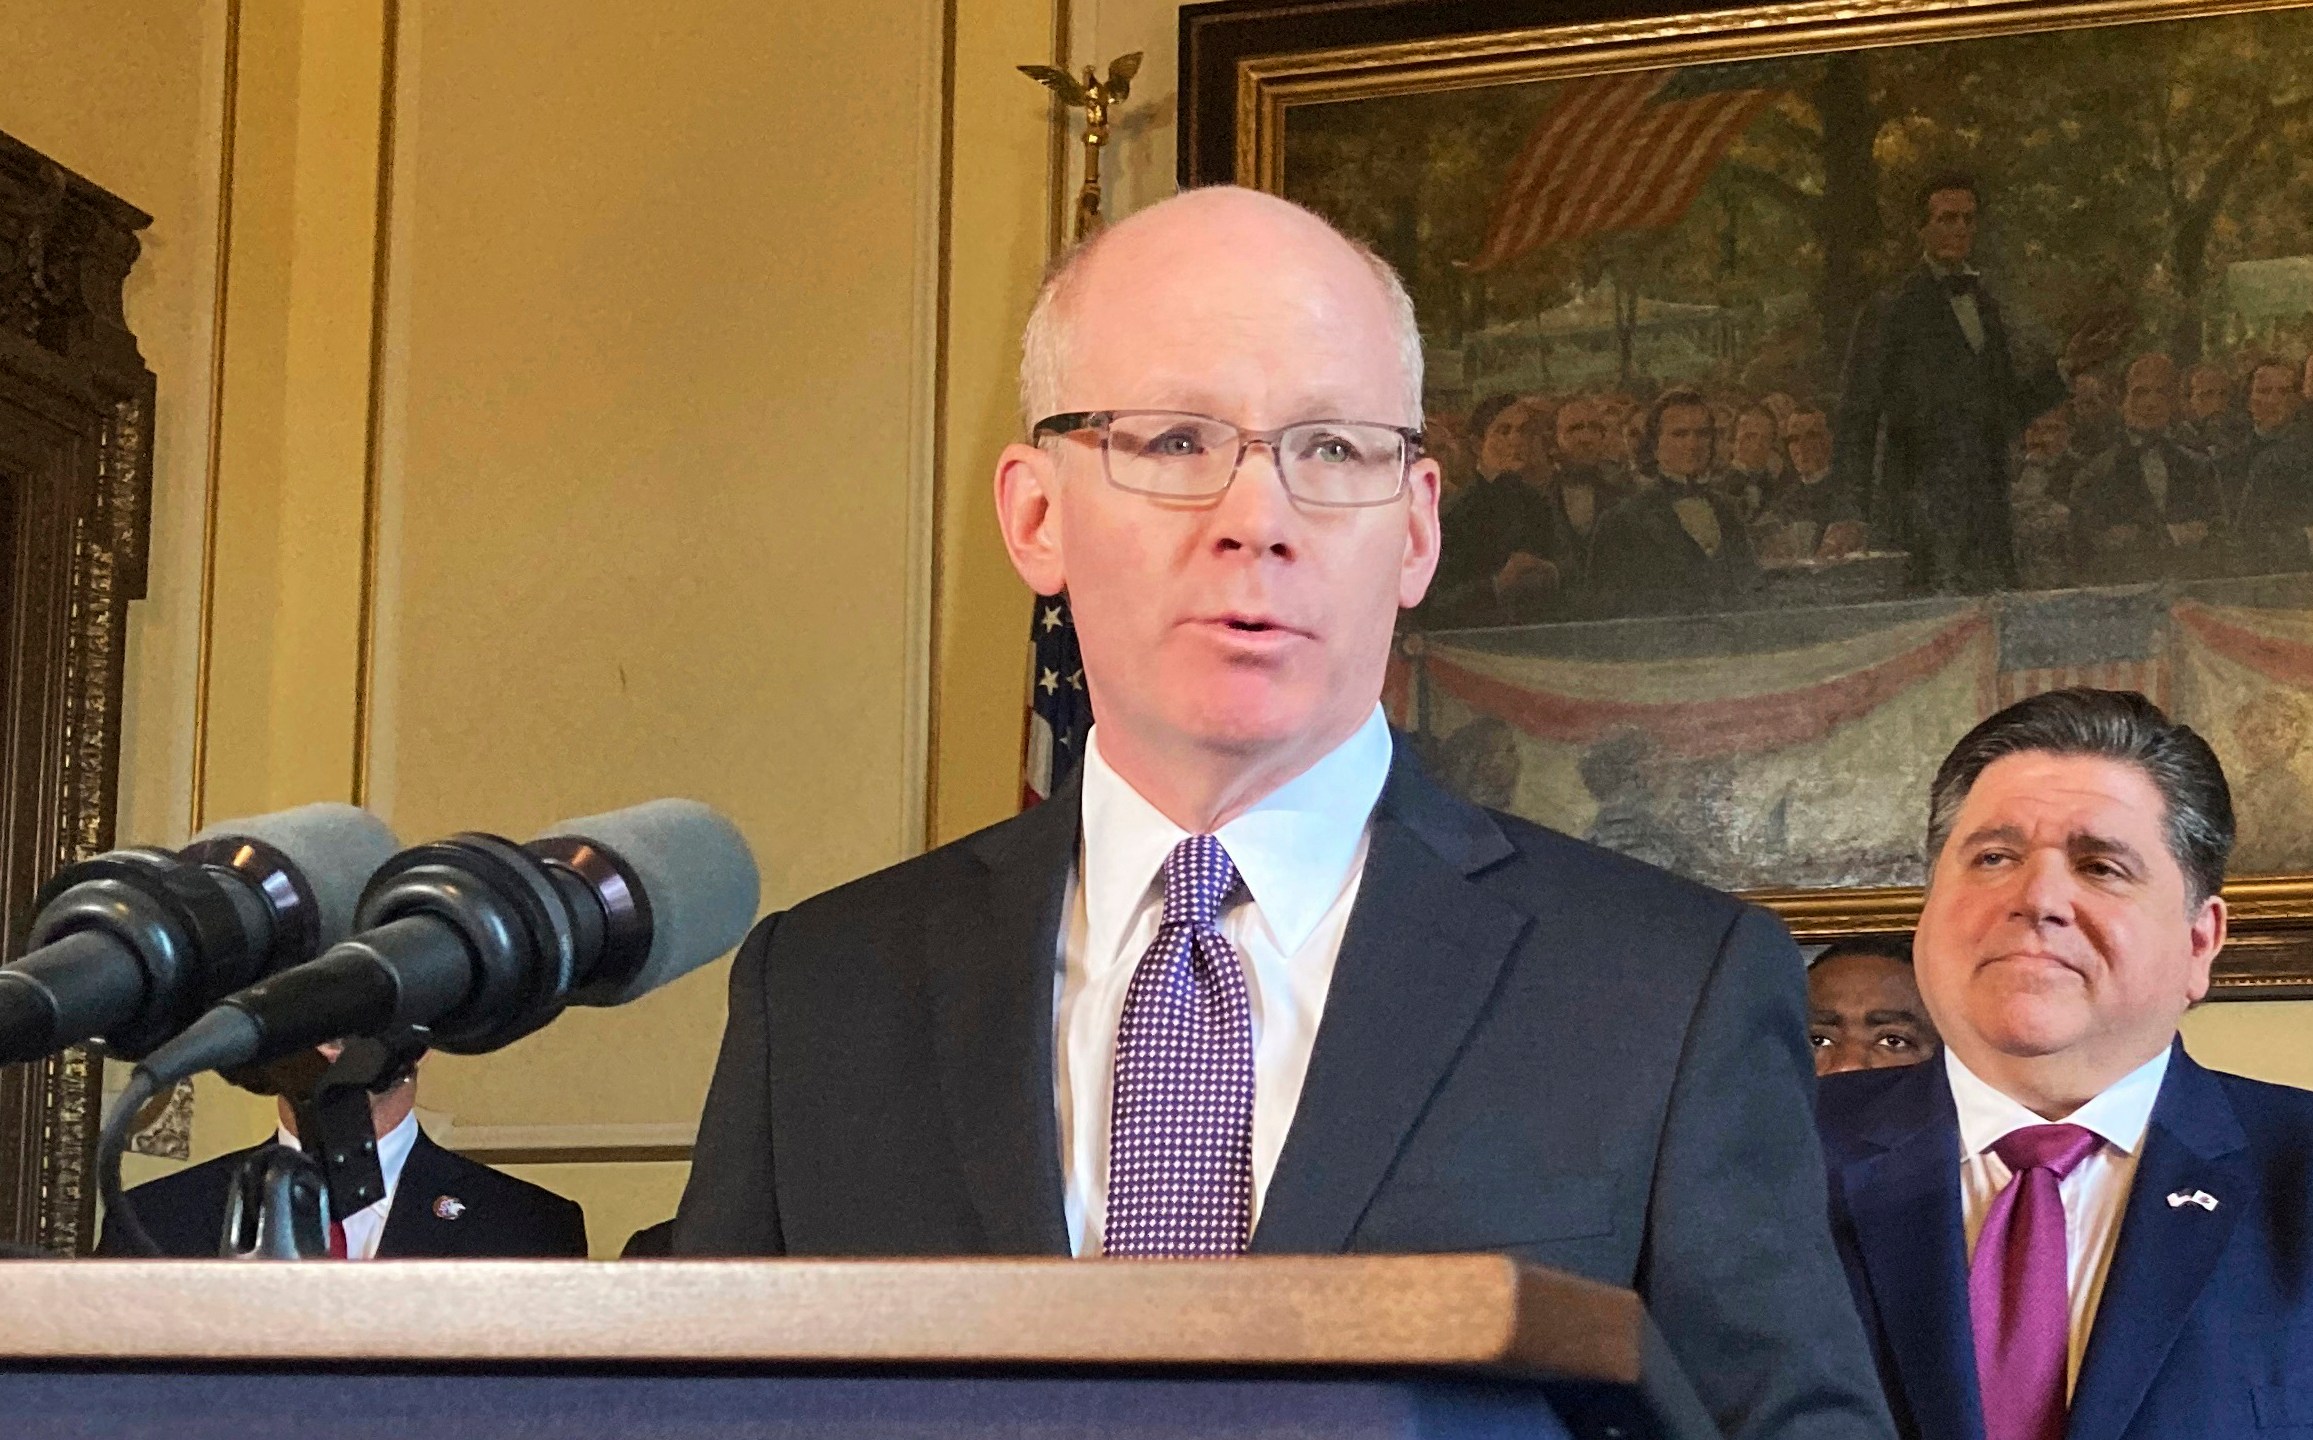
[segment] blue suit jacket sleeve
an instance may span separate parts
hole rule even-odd
[[[1648,1239],[1639,1288],[1666,1339],[1715,1413],[1744,1417],[1731,1439],[1890,1436],[1894,1433],[1857,1317],[1847,1305],[1843,1270],[1825,1225],[1826,1191],[1820,1145],[1812,1122],[1814,1074],[1806,1037],[1804,966],[1779,921],[1748,907],[1727,930],[1693,1016],[1674,1085],[1652,1193]]]

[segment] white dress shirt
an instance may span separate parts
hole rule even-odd
[[[2139,451],[2140,471],[2145,489],[2153,501],[2156,512],[2165,517],[2171,478],[2158,442],[2147,441]]]
[[[377,1156],[383,1176],[384,1193],[378,1201],[343,1218],[349,1260],[368,1260],[375,1258],[401,1173],[414,1146],[419,1129],[416,1115],[414,1110],[377,1142]],[[278,1143],[293,1149],[301,1148],[298,1138],[284,1126],[277,1131]]]
[[[2138,1164],[2151,1114],[2170,1060],[2166,1049],[2110,1086],[2061,1122],[2090,1129],[2104,1141],[2060,1183],[2068,1246],[2069,1329],[2067,1395],[2076,1383]],[[1946,1048],[1946,1067],[1958,1114],[1961,1143],[1961,1187],[1967,1251],[1971,1262],[1988,1210],[2013,1173],[1990,1148],[2014,1130],[2051,1123],[1976,1076]]]
[[[1985,347],[1987,336],[1975,291],[1965,291],[1948,297],[1953,313],[1971,349],[1980,353]],[[1966,265],[1952,266],[1929,259],[1928,268],[1940,280],[1956,275],[1979,276],[1974,268]]]
[[[1243,889],[1219,922],[1246,965],[1255,1065],[1253,1161],[1256,1221],[1300,1094],[1345,927],[1362,877],[1371,814],[1392,763],[1392,740],[1378,705],[1365,724],[1331,753],[1215,832],[1242,877]],[[1055,1083],[1069,1241],[1077,1256],[1100,1255],[1108,1181],[1112,1073],[1117,1034],[1128,984],[1162,917],[1162,864],[1187,835],[1109,768],[1094,727],[1087,747],[1082,795],[1082,836],[1061,936],[1055,1022]]]

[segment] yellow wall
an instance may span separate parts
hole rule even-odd
[[[0,125],[157,214],[130,308],[162,385],[153,599],[135,612],[122,835],[174,841],[197,820],[361,795],[411,839],[472,826],[526,834],[554,819],[674,792],[706,798],[737,818],[764,860],[766,904],[782,904],[1009,813],[1016,793],[1027,599],[995,546],[985,493],[993,453],[1013,432],[1009,348],[1043,260],[1046,108],[1011,64],[1050,55],[1048,4],[875,0],[834,11],[715,0],[668,12],[598,1],[539,13],[434,0],[0,2],[0,35],[17,51]],[[680,1141],[693,1125],[722,1020],[720,965],[622,1012],[581,1014],[497,1057],[429,1061],[423,1107],[451,1137],[546,1148]],[[590,1204],[599,1249],[671,1209],[683,1166],[629,1162],[522,1166]],[[269,1104],[224,1088],[202,1091],[193,1132],[197,1157],[251,1142],[272,1124]],[[220,328],[218,425],[209,426],[212,334]],[[933,634],[956,679],[933,691]],[[231,221],[220,300],[219,208]],[[215,550],[203,625],[203,543]],[[950,133],[964,191],[947,189]]]
[[[2208,1004],[2188,1015],[2183,1028],[2186,1045],[2200,1063],[2269,1081],[2313,1089],[2313,1001],[2269,1001]]]
[[[216,255],[216,194],[224,4],[155,4],[145,0],[87,0],[64,6],[45,0],[0,0],[0,61],[10,77],[0,89],[0,128],[154,215],[127,287],[127,318],[159,380],[155,424],[155,487],[149,595],[132,613],[119,820],[122,836],[182,835],[192,750],[185,703],[193,672],[208,424],[209,356]]]
[[[482,827],[524,836],[553,821],[672,793],[699,797],[732,815],[759,848],[769,905],[781,905],[902,857],[921,842],[938,186],[940,10],[926,0],[876,0],[835,10],[736,3],[689,7],[680,27],[658,8],[602,5],[555,12],[425,0],[404,6],[389,275],[387,433],[370,801],[408,836]],[[723,1007],[719,966],[621,1011],[579,1013],[499,1056],[436,1059],[425,1100],[466,1127],[662,1124],[686,1130],[703,1096]]]
[[[997,531],[992,488],[995,457],[1022,430],[1017,398],[1018,339],[1047,258],[1051,106],[1044,91],[1013,67],[1052,58],[1054,15],[1049,5],[1009,0],[959,7],[954,62],[948,325],[936,634],[931,839],[943,843],[1017,811],[1026,697],[1030,593],[1011,570]]]
[[[63,6],[42,0],[0,0],[0,53],[10,78],[0,90],[0,128],[149,212],[154,218],[126,288],[127,317],[157,382],[150,568],[147,597],[133,608],[129,631],[117,832],[124,843],[180,841],[190,830],[204,527],[209,489],[210,410],[219,252],[219,204],[229,32],[226,0],[86,0]],[[213,1080],[202,1085],[205,1110],[221,1122],[195,1132],[196,1156],[237,1145],[243,1117],[263,1114],[263,1104]],[[152,1167],[132,1159],[131,1176]]]

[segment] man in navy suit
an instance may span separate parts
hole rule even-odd
[[[373,1204],[331,1225],[331,1254],[345,1259],[584,1257],[588,1254],[583,1212],[576,1202],[442,1148],[422,1132],[415,1115],[416,1061],[392,1085],[368,1097],[385,1195]],[[218,1256],[229,1199],[239,1167],[263,1146],[230,1153],[136,1187],[125,1196],[163,1256],[190,1258]],[[123,1228],[107,1220],[95,1254],[124,1257],[133,1255]],[[278,1101],[281,1123],[277,1143],[296,1146],[295,1113],[286,1099]],[[335,1042],[322,1052],[334,1059]]]
[[[1940,1062],[1825,1078],[1819,1091],[1832,1225],[1900,1432],[1917,1440],[2149,1440],[2154,1437],[2313,1435],[2313,1094],[2203,1069],[2176,1039],[2180,1016],[2204,996],[2228,923],[2220,888],[2235,829],[2227,781],[2206,742],[2135,693],[2072,689],[2029,698],[1979,724],[1944,761],[1930,793],[1930,877],[1915,949],[1919,987],[1947,1047]]]

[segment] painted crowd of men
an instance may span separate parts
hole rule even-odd
[[[1829,415],[1776,394],[1738,409],[1691,389],[1673,387],[1642,407],[1622,394],[1581,394],[1554,404],[1542,396],[1500,396],[1481,402],[1471,415],[1472,462],[1447,503],[1439,580],[1420,617],[1430,626],[1480,625],[1734,607],[1757,585],[1762,565],[1861,555],[1869,542],[1862,499],[1853,485],[1834,476]]]
[[[1769,575],[1882,557],[1895,592],[1963,593],[2313,570],[2313,362],[2252,351],[2183,367],[2162,351],[2140,352],[2108,379],[2135,318],[2112,310],[2089,317],[2050,361],[2022,359],[2001,306],[1972,264],[1980,197],[1974,179],[1953,173],[1931,179],[1918,195],[1921,262],[1859,316],[1834,403],[1816,407],[1781,391],[1747,397],[1673,386],[1644,403],[1626,391],[1488,396],[1461,425],[1431,423],[1449,478],[1439,579],[1419,623],[1447,627],[1733,609],[1767,602]]]

